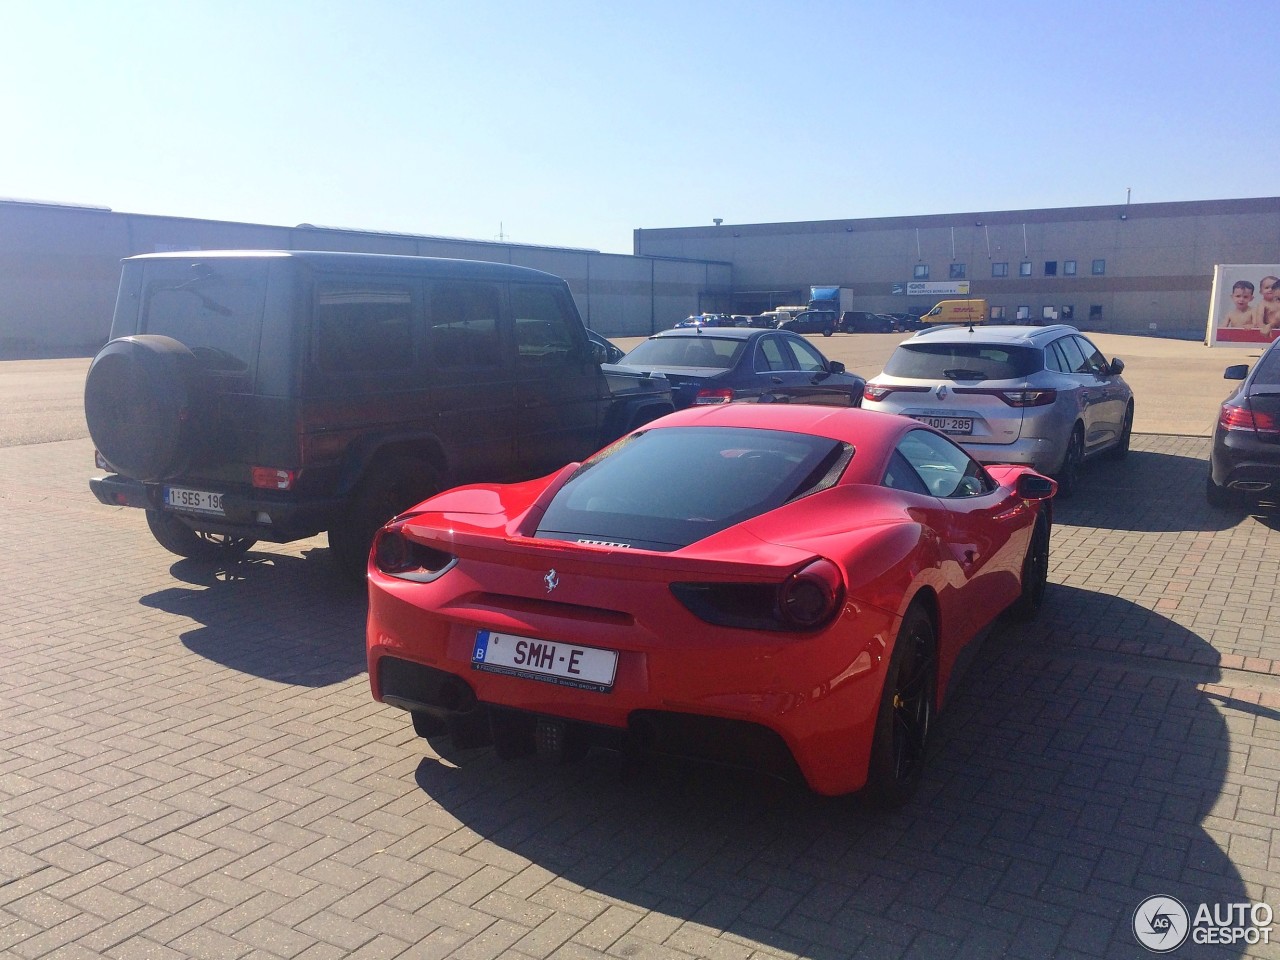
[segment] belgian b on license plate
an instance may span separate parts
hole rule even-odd
[[[479,630],[473,650],[472,667],[476,669],[585,689],[607,692],[614,683],[618,655],[615,651],[501,633],[495,631]]]

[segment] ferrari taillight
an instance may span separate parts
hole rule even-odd
[[[779,610],[782,618],[796,630],[809,630],[818,628],[828,622],[839,607],[843,585],[839,570],[831,561],[820,559],[789,577],[779,592]]]
[[[819,559],[790,574],[781,582],[729,582],[673,583],[670,588],[675,597],[696,617],[717,626],[780,632],[809,632],[827,625],[838,612],[843,601],[844,585],[839,568],[829,560]]]
[[[400,520],[383,527],[375,537],[372,552],[373,566],[381,573],[400,579],[418,582],[431,582],[444,574],[456,564],[457,558],[451,554],[412,540],[403,531],[404,521]]]

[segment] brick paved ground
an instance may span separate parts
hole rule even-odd
[[[1140,435],[1126,464],[1090,466],[1083,495],[1058,507],[1050,592],[1042,619],[1028,628],[1001,627],[986,644],[944,718],[923,795],[906,812],[884,817],[749,776],[659,762],[631,772],[606,753],[570,768],[498,763],[487,750],[443,755],[412,735],[404,713],[372,703],[363,672],[363,602],[334,577],[320,540],[253,551],[245,564],[215,573],[173,559],[151,541],[139,512],[100,506],[86,492],[92,449],[83,439],[0,450],[0,955],[17,958],[634,958],[1129,958],[1145,956],[1129,932],[1132,911],[1147,895],[1168,894],[1190,904],[1264,900],[1280,909],[1277,779],[1280,774],[1280,536],[1275,519],[1215,514],[1202,501],[1205,440]],[[1175,956],[1279,956],[1274,946],[1214,950],[1186,945]]]

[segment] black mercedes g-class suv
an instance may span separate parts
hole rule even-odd
[[[102,503],[143,508],[156,541],[177,555],[210,560],[237,556],[258,541],[288,542],[327,531],[331,551],[345,573],[362,579],[372,536],[382,523],[439,490],[459,483],[528,479],[581,459],[627,431],[673,410],[666,380],[604,364],[600,348],[591,345],[565,281],[541,271],[495,263],[353,253],[282,251],[201,251],[136,256],[125,260],[109,343],[94,358],[85,383],[85,414],[101,468],[111,472],[89,482]]]

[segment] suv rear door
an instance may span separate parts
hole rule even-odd
[[[503,323],[504,282],[440,278],[428,282],[426,301],[426,354],[430,366],[433,397],[433,421],[444,449],[450,453],[446,480],[451,483],[506,479],[515,476],[515,424],[511,415],[515,402],[515,376],[513,358]]]
[[[593,355],[569,293],[563,284],[512,282],[509,286],[515,346],[516,434],[517,456],[522,473],[532,476],[546,474],[572,461],[581,460],[597,450],[600,433],[599,418],[607,393],[607,385]]]

